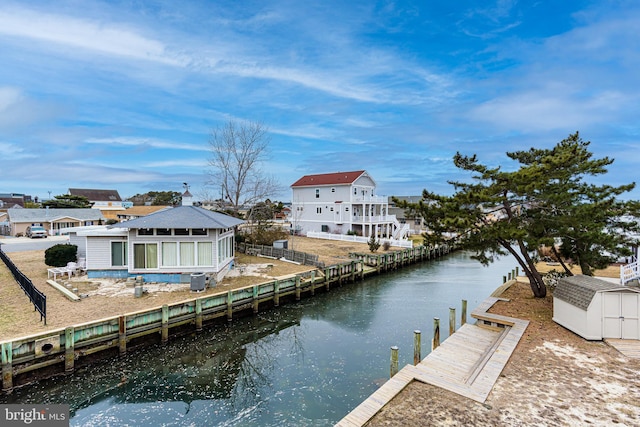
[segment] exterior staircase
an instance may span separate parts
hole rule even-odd
[[[407,224],[401,224],[393,214],[393,225],[394,223],[393,239],[398,240],[402,240],[406,239],[409,235],[410,230],[410,226]]]
[[[620,272],[621,284],[625,285],[630,282],[636,281],[636,282],[640,280],[640,266],[637,259],[629,264],[620,266]]]

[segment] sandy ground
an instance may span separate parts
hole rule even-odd
[[[552,295],[544,299],[533,299],[528,283],[518,283],[501,295],[511,301],[497,303],[490,312],[529,320],[530,324],[485,403],[481,404],[433,386],[414,381],[385,407],[367,426],[418,426],[441,425],[468,426],[616,426],[640,426],[640,359],[628,359],[603,342],[589,342],[552,321]]]
[[[40,316],[34,309],[28,298],[14,280],[8,269],[0,261],[0,341],[33,334],[77,324],[160,306],[263,282],[298,272],[308,271],[314,268],[261,257],[251,257],[238,253],[235,264],[237,268],[215,287],[200,293],[191,293],[189,284],[179,285],[156,284],[144,283],[145,294],[140,298],[134,298],[133,282],[106,280],[87,280],[86,276],[73,279],[69,281],[57,278],[61,284],[69,282],[72,288],[77,288],[80,295],[87,296],[80,301],[72,302],[46,283],[47,279],[47,267],[44,263],[44,251],[24,251],[7,253],[18,268],[47,296],[47,326],[40,321]],[[348,261],[348,252],[368,252],[368,245],[348,242],[326,241],[295,236],[289,243],[289,248],[319,255],[320,259],[328,265]]]

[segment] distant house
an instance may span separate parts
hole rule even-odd
[[[147,281],[177,283],[189,281],[191,273],[205,273],[217,281],[221,280],[229,269],[234,257],[234,227],[244,222],[233,217],[190,205],[183,195],[185,205],[159,211],[146,216],[105,227],[80,229],[70,235],[70,242],[79,246],[78,257],[84,255],[88,277],[93,278],[107,277],[122,278],[134,276],[141,276]]]
[[[86,197],[92,205],[92,209],[99,209],[103,214],[106,219],[117,220],[117,214],[127,208],[133,206],[132,202],[122,200],[117,190],[91,189],[87,189],[69,188],[67,192],[71,195]]]
[[[290,219],[294,230],[298,233],[323,232],[338,234],[346,234],[350,232],[366,237],[373,236],[402,239],[407,236],[409,228],[400,224],[395,216],[389,214],[388,202],[386,197],[376,195],[376,184],[372,177],[364,170],[359,171],[339,172],[314,175],[305,175],[291,185],[292,191],[292,210]]]
[[[123,221],[127,221],[149,215],[156,212],[173,208],[170,206],[132,206],[122,211],[118,211],[116,215],[117,219],[121,222]]]
[[[426,224],[422,216],[418,214],[412,215],[407,214],[404,209],[397,206],[393,201],[393,197],[388,197],[389,209],[389,213],[397,218],[398,222],[402,224],[407,224],[410,230],[410,234],[420,234],[426,231]],[[396,196],[395,198],[399,200],[414,204],[422,200],[422,196]]]
[[[51,236],[60,234],[61,230],[66,228],[104,224],[105,218],[100,210],[90,209],[73,208],[65,209],[35,209],[13,208],[7,210],[8,218],[11,228],[11,235],[15,236],[20,234],[24,234],[28,226],[36,225],[43,226]]]

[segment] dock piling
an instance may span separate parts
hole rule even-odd
[[[440,321],[438,317],[434,317],[434,328],[433,333],[432,350],[436,349],[440,344]]]
[[[391,349],[390,370],[390,377],[393,377],[398,371],[398,347],[396,346],[392,346]]]
[[[419,330],[415,330],[414,333],[414,365],[416,365],[420,362],[421,358],[421,331]]]

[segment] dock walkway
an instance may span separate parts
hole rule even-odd
[[[381,409],[405,388],[412,380],[431,384],[483,403],[486,399],[528,325],[528,321],[487,313],[488,309],[501,298],[488,297],[470,315],[477,320],[476,324],[465,324],[428,355],[417,366],[407,365],[362,403],[341,420],[337,425],[343,427],[363,426]]]

